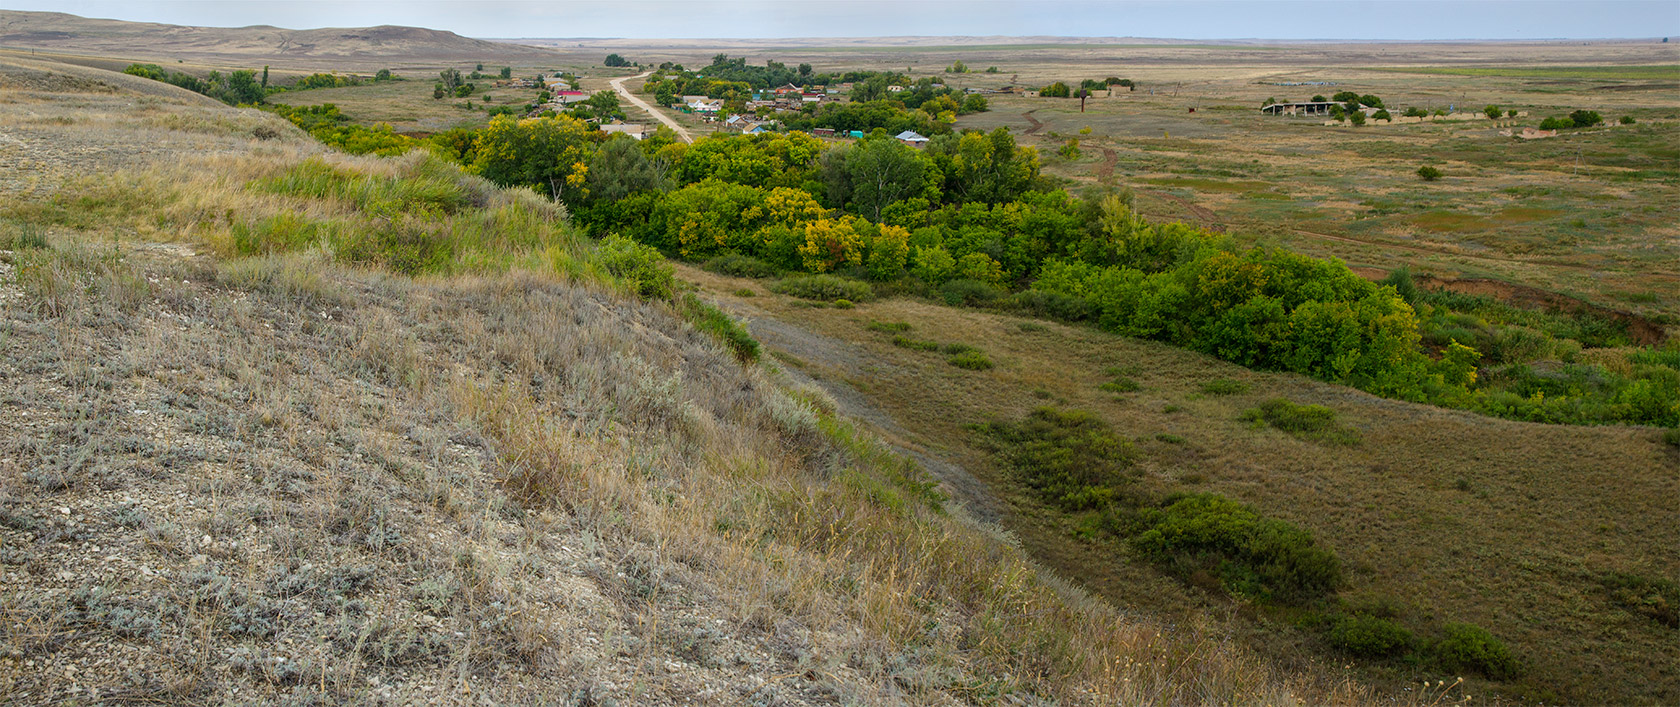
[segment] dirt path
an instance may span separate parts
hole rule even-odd
[[[1037,110],[1036,108],[1034,111],[1029,111],[1022,114],[1022,117],[1026,119],[1031,125],[1028,129],[1023,132],[1023,135],[1035,135],[1044,127],[1044,123],[1038,120],[1031,114]]]
[[[615,78],[609,81],[615,91],[632,104],[648,113],[660,122],[673,129],[684,142],[691,143],[695,140],[687,129],[652,105],[631,93],[623,84],[626,80],[646,77],[652,73],[649,71],[635,76]]]
[[[870,354],[854,344],[817,333],[780,319],[774,314],[742,301],[720,298],[711,302],[745,321],[751,334],[768,349],[796,358],[800,365],[780,366],[796,383],[820,388],[833,398],[840,413],[874,428],[891,447],[913,459],[942,484],[944,490],[960,503],[974,520],[987,524],[999,524],[1002,511],[998,501],[985,484],[960,465],[933,451],[892,416],[870,401],[866,394],[846,381],[851,380],[869,380],[874,372],[892,364]],[[683,267],[679,275],[686,279],[707,281],[713,278],[710,273]]]
[[[1118,156],[1116,151],[1111,148],[1102,148],[1104,158],[1103,162],[1097,165],[1096,172],[1098,179],[1105,182],[1111,180],[1118,163]]]

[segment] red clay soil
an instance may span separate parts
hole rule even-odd
[[[1457,293],[1490,297],[1522,308],[1568,312],[1572,314],[1587,313],[1597,317],[1619,320],[1626,324],[1629,336],[1638,344],[1646,346],[1660,345],[1667,337],[1664,327],[1633,313],[1599,306],[1569,296],[1532,287],[1483,278],[1449,279],[1413,273],[1413,282],[1421,289],[1445,290]],[[1388,275],[1388,271],[1379,268],[1352,267],[1352,271],[1369,280],[1380,281]]]

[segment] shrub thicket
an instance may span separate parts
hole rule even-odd
[[[1409,650],[1416,639],[1411,631],[1390,619],[1360,614],[1339,617],[1330,628],[1329,639],[1333,645],[1352,654],[1364,657],[1395,657]]]
[[[772,284],[769,288],[775,292],[812,300],[831,301],[843,299],[853,302],[867,301],[874,298],[873,288],[865,282],[828,274],[791,276]]]
[[[1045,502],[1060,509],[1072,511],[1099,509],[1113,503],[1123,488],[1131,482],[1128,470],[1134,462],[1136,454],[1131,444],[1114,435],[1098,417],[1086,411],[1040,407],[1019,422],[996,421],[978,428],[984,442],[995,451],[1007,467]]]
[[[1198,572],[1217,577],[1228,592],[1262,601],[1300,603],[1333,592],[1342,582],[1342,565],[1332,552],[1317,545],[1309,533],[1289,523],[1263,517],[1247,506],[1214,494],[1194,494],[1169,498],[1161,508],[1146,509],[1140,514],[1142,531],[1132,538],[1133,545],[1144,554],[1184,578]]]
[[[1444,626],[1444,637],[1434,645],[1433,652],[1438,663],[1446,670],[1476,672],[1495,680],[1508,680],[1522,675],[1524,671],[1523,663],[1508,646],[1483,628],[1466,623],[1449,623]]]

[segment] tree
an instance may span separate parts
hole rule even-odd
[[[1419,167],[1416,173],[1420,177],[1425,181],[1437,181],[1443,174],[1440,170],[1432,166],[1426,166]]]
[[[1367,121],[1366,114],[1362,111],[1356,110],[1348,113],[1347,117],[1352,126],[1363,126]]]
[[[1352,101],[1356,101],[1360,98],[1358,93],[1350,91],[1342,91],[1333,95],[1331,100],[1341,103]]]
[[[948,73],[967,74],[969,71],[968,67],[962,61],[958,60],[945,70]]]
[[[1514,118],[1518,116],[1518,111],[1514,109],[1510,109],[1506,111],[1506,117],[1510,118]]]
[[[1319,95],[1314,95],[1311,99],[1312,102],[1325,102],[1327,99],[1321,94],[1317,94]]]
[[[440,71],[440,77],[442,86],[445,92],[452,92],[463,83],[462,74],[457,70],[452,68]]]
[[[1378,110],[1371,116],[1373,120],[1379,120],[1388,121],[1392,120],[1391,114],[1385,109],[1383,110]]]
[[[1489,119],[1498,119],[1502,114],[1501,109],[1496,105],[1488,105],[1484,107],[1483,112]]]
[[[475,65],[475,71],[477,71],[482,72],[484,69],[484,65],[482,63]]]
[[[808,63],[800,63],[797,68],[798,72],[802,79],[808,79],[812,74],[814,69],[812,65]]]
[[[261,81],[261,85],[265,90],[268,86],[269,82],[269,66],[265,65],[263,69]]]
[[[588,147],[591,143],[588,127],[583,122],[567,116],[519,120],[511,116],[495,116],[477,137],[471,171],[504,186],[519,185],[528,186],[556,198],[573,195],[573,191],[584,186],[587,173]]]
[[[850,206],[859,213],[878,221],[884,208],[893,202],[910,196],[922,190],[926,162],[917,151],[895,140],[877,138],[865,140],[853,148],[846,156],[843,162],[849,182],[851,194]]]
[[[1628,125],[1635,124],[1637,121],[1633,116],[1629,115],[1625,115],[1621,117],[1619,122],[1624,125]]]
[[[670,186],[662,170],[639,149],[636,140],[624,135],[616,135],[600,147],[590,161],[585,181],[588,201],[592,203],[613,203],[639,191],[666,191]]]
[[[1040,97],[1061,98],[1066,98],[1071,96],[1071,90],[1064,82],[1056,81],[1040,90]]]
[[[1604,121],[1598,112],[1588,110],[1581,109],[1570,112],[1569,118],[1574,127],[1590,127],[1601,123]]]
[[[446,93],[441,83],[434,86],[433,96],[434,100],[440,100],[445,97]]]
[[[500,71],[500,77],[503,79],[511,79],[511,67],[504,66]]]
[[[611,53],[604,59],[604,65],[610,67],[623,67],[630,66],[631,62],[627,60],[617,53]]]
[[[1428,110],[1414,106],[1409,108],[1402,114],[1407,117],[1427,117],[1429,114]]]
[[[381,82],[393,80],[392,72],[388,69],[381,69],[377,71],[374,77],[374,82]]]
[[[1542,120],[1539,126],[1540,130],[1558,130],[1571,128],[1575,126],[1571,118],[1565,117],[1566,118],[1549,117]]]

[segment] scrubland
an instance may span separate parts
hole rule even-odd
[[[15,701],[315,703],[378,702],[612,703],[1285,702],[1359,702],[1372,696],[1339,672],[1304,666],[1284,669],[1236,641],[1218,618],[1164,620],[1116,608],[1045,571],[1006,533],[975,523],[925,472],[842,415],[822,392],[801,387],[684,320],[696,306],[649,295],[659,263],[605,253],[570,231],[561,209],[525,190],[503,190],[424,155],[386,159],[328,154],[276,118],[171,97],[181,117],[152,127],[74,119],[84,102],[133,100],[116,81],[94,96],[46,75],[31,92],[7,93],[6,113],[71,115],[21,140],[24,154],[101,140],[182,146],[113,170],[67,156],[0,211],[0,553],[0,691]]]

